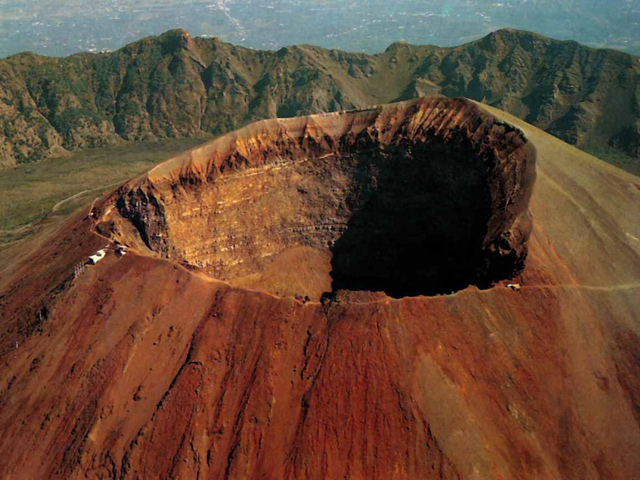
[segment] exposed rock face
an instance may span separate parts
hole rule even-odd
[[[257,51],[227,44],[215,38],[193,38],[183,29],[140,40],[110,54],[82,54],[60,59],[24,53],[0,61],[0,112],[7,112],[0,116],[0,166],[46,159],[62,147],[70,150],[125,140],[149,140],[206,133],[224,134],[258,119],[285,117],[350,109],[426,96],[467,97],[500,108],[577,146],[602,146],[610,144],[632,155],[638,155],[638,142],[633,125],[640,120],[640,57],[610,50],[596,50],[571,42],[562,42],[529,32],[504,29],[462,46],[450,48],[395,43],[378,56],[344,52],[305,45],[283,48],[278,51]]]
[[[252,278],[251,285],[269,290],[265,273],[273,268],[279,275],[294,276],[300,265],[294,257],[316,257],[315,275],[295,293],[318,299],[320,285],[327,285],[328,259],[334,289],[381,290],[393,296],[446,293],[474,284],[483,286],[514,275],[523,268],[531,225],[527,210],[535,174],[535,151],[519,130],[481,112],[473,103],[463,100],[426,99],[359,111],[260,122],[225,136],[152,170],[149,174],[122,187],[101,209],[109,211],[99,229],[125,244],[143,245],[163,256],[200,268],[215,278],[242,283]]]
[[[415,103],[336,117],[355,120],[337,131],[372,131],[397,139],[381,122],[405,132],[425,131],[423,151],[439,156],[418,158],[469,161],[469,184],[495,185],[464,152],[473,151],[481,160],[501,159],[498,184],[511,185],[504,174],[518,155],[498,132],[523,133],[536,148],[536,182],[528,205],[534,220],[524,269],[518,276],[483,290],[471,286],[450,295],[392,298],[382,293],[341,290],[319,302],[241,288],[159,256],[171,253],[174,244],[150,241],[155,253],[140,238],[124,257],[116,255],[113,241],[96,233],[96,219],[86,211],[0,253],[0,478],[26,480],[57,479],[195,479],[220,480],[272,479],[473,480],[520,479],[629,480],[640,472],[640,365],[637,360],[640,343],[640,185],[638,178],[605,164],[507,114],[465,102]],[[140,231],[119,211],[152,215],[167,225],[140,218],[140,228],[180,235],[203,230],[189,218],[199,203],[188,204],[182,231],[173,230],[178,207],[167,200],[215,196],[205,189],[214,187],[238,200],[266,184],[268,174],[283,187],[289,172],[304,189],[334,185],[321,177],[323,164],[364,163],[364,150],[355,158],[345,156],[348,148],[307,146],[342,155],[308,160],[320,173],[303,177],[306,170],[241,166],[252,157],[247,153],[226,165],[196,151],[183,155],[96,202],[104,233],[132,241]],[[283,285],[311,286],[314,268],[339,253],[302,246],[293,248],[252,280],[275,292]],[[238,145],[250,146],[264,167],[272,158],[245,139],[257,138],[255,130],[210,149],[224,159]],[[478,119],[485,136],[462,146],[452,141]],[[336,170],[336,186],[358,193],[351,169]],[[74,276],[78,265],[106,246],[105,259]],[[391,146],[373,142],[376,165],[401,161],[402,156],[378,159]],[[151,207],[135,207],[138,189],[164,209],[163,216]],[[250,174],[270,171],[223,185],[225,175]],[[343,137],[342,133],[330,133],[330,122],[312,138]],[[300,267],[289,276],[278,276],[279,266],[290,267],[292,261]],[[250,214],[260,233],[272,222]],[[244,215],[228,212],[225,218],[242,226]],[[405,199],[404,191],[385,180],[388,191]],[[277,215],[284,201],[264,211],[263,216]],[[242,245],[243,258],[259,258]],[[331,284],[317,283],[318,291],[331,291]],[[308,210],[296,203],[301,218],[308,218]],[[302,239],[277,232],[270,238]],[[519,292],[507,288],[507,282],[521,284]],[[294,135],[285,145],[301,145]],[[283,199],[297,198],[284,188]],[[433,165],[423,171],[442,172]]]

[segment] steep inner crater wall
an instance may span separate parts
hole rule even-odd
[[[316,300],[324,293],[340,289],[382,291],[391,296],[428,295],[453,292],[472,284],[484,286],[511,276],[523,267],[530,224],[526,210],[533,183],[534,151],[518,130],[496,121],[465,100],[427,99],[362,111],[261,122],[224,137],[156,169],[124,186],[105,204],[99,229],[120,241],[198,268],[210,276],[243,286],[267,290],[280,295],[302,295]]]

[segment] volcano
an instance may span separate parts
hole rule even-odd
[[[397,297],[449,293],[472,284],[487,285],[496,279],[507,278],[522,267],[531,226],[527,208],[535,177],[535,150],[518,129],[492,119],[468,102],[435,100],[392,105],[368,110],[259,122],[166,163],[128,183],[94,209],[94,216],[101,218],[97,231],[113,240],[200,270],[215,278],[281,295],[298,295],[318,301],[322,294],[342,289],[381,291]]]
[[[3,252],[0,281],[0,468],[3,478],[220,479],[296,478],[417,479],[633,478],[640,466],[640,179],[598,160],[505,113],[465,99],[428,98],[352,111],[258,122],[167,161],[96,200],[89,209]],[[88,264],[88,257],[105,250],[98,263]]]

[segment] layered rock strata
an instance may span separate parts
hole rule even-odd
[[[535,150],[519,130],[480,111],[473,103],[462,99],[423,99],[362,110],[258,122],[168,161],[119,189],[95,210],[100,220],[99,231],[122,243],[152,251],[164,257],[201,269],[212,277],[281,294],[299,294],[317,298],[324,292],[341,289],[383,291],[392,296],[444,294],[471,285],[485,286],[522,270],[531,223],[527,208],[535,177]],[[273,278],[306,277],[294,286]]]

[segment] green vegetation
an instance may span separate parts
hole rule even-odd
[[[104,191],[108,191],[123,182],[147,170],[157,163],[181,152],[194,147],[209,139],[202,137],[198,139],[175,139],[156,142],[133,142],[114,147],[86,150],[67,157],[33,164],[21,165],[11,169],[0,171],[0,245],[23,237],[32,232],[32,226],[44,218],[63,217],[80,207],[85,206]]]
[[[286,47],[276,51],[258,51],[234,46],[212,38],[191,38],[185,31],[173,30],[157,37],[148,37],[110,54],[79,54],[59,60],[25,53],[0,61],[0,82],[3,96],[16,106],[4,108],[0,120],[0,167],[44,160],[57,154],[60,146],[72,150],[110,145],[122,140],[138,141],[223,133],[257,119],[291,116],[355,108],[425,96],[469,97],[506,111],[572,144],[601,146],[614,145],[631,156],[640,151],[638,131],[640,119],[640,58],[620,52],[588,48],[573,42],[558,41],[529,32],[503,29],[476,41],[452,48],[394,43],[383,54],[371,55],[343,52],[306,45]]]
[[[1,243],[31,230],[23,227],[47,216],[62,214],[92,200],[102,187],[123,181],[149,168],[152,164],[199,143],[192,138],[229,131],[257,119],[347,109],[431,95],[466,96],[512,113],[566,141],[581,139],[582,145],[596,145],[587,152],[640,176],[640,160],[606,146],[612,142],[628,153],[638,152],[638,137],[634,134],[640,106],[640,62],[637,57],[613,51],[596,51],[571,42],[560,42],[527,32],[503,30],[454,49],[396,43],[377,56],[326,50],[311,46],[286,47],[276,52],[247,50],[212,39],[192,39],[183,31],[172,31],[158,37],[149,37],[110,54],[78,55],[58,60],[25,53],[0,62],[3,113],[0,118],[0,239]],[[87,147],[118,144],[123,138],[140,143],[83,151]],[[47,159],[60,153],[60,147],[80,151],[69,158]],[[151,143],[145,141],[166,137],[188,138]],[[61,204],[66,199],[84,191],[89,191]]]
[[[71,144],[73,131],[87,123],[94,125],[99,125],[106,117],[97,112],[92,111],[84,108],[77,108],[71,107],[64,110],[52,120],[52,124],[55,126],[57,131],[62,135],[65,140],[65,144]]]
[[[585,152],[619,168],[629,172],[640,177],[640,159],[630,156],[611,147],[594,147],[592,148],[583,148]]]

